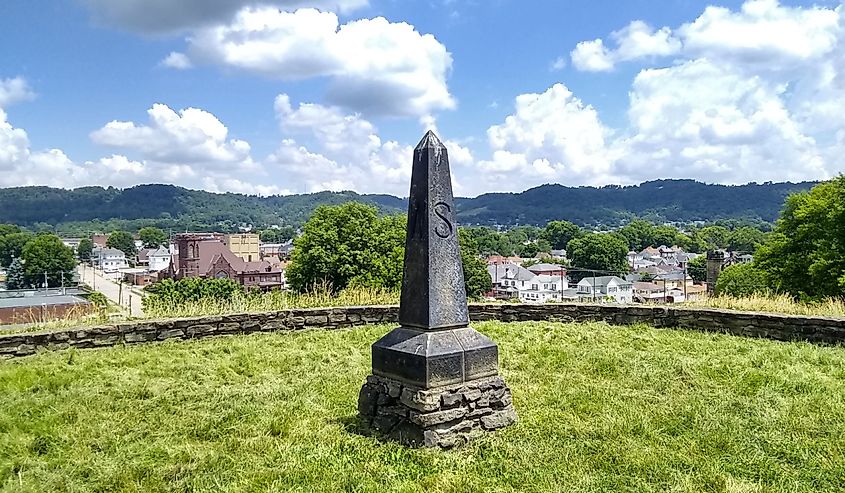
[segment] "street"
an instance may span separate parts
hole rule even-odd
[[[129,316],[138,317],[143,315],[141,300],[143,296],[140,290],[125,283],[121,286],[116,282],[105,277],[102,272],[84,264],[81,264],[76,268],[81,280],[95,291],[99,291],[111,301],[119,306],[124,310],[128,310]]]

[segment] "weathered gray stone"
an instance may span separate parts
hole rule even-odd
[[[496,411],[489,415],[481,417],[481,422],[483,427],[488,430],[494,430],[508,426],[515,422],[517,418],[515,411],[512,406],[510,406],[502,410]]]
[[[436,425],[457,420],[465,416],[468,411],[466,408],[459,407],[457,408],[428,413],[410,412],[410,418],[412,422],[426,428]]]
[[[132,332],[128,332],[124,334],[124,341],[127,343],[136,343],[147,342],[151,341],[156,340],[157,335],[154,329],[152,330]]]
[[[172,338],[181,338],[185,335],[182,329],[175,328],[171,329],[163,330],[158,333],[157,340],[164,340]]]
[[[423,390],[417,390],[410,388],[403,388],[400,398],[400,402],[412,409],[422,412],[430,412],[439,409],[440,403],[440,394],[436,392]]]
[[[441,404],[443,408],[450,408],[459,405],[463,402],[463,395],[460,393],[444,393],[441,398]]]

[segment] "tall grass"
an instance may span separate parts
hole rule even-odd
[[[784,294],[755,294],[743,297],[723,296],[711,297],[701,301],[692,302],[687,305],[692,306],[735,310],[742,311],[766,312],[799,315],[845,317],[845,300],[831,298],[816,302],[806,302],[798,301]]]
[[[243,294],[238,292],[229,300],[204,299],[177,303],[162,301],[145,305],[145,318],[164,318],[185,317],[239,313],[254,313],[299,308],[398,304],[399,300],[398,292],[376,288],[350,288],[334,293],[324,287],[318,287],[306,293],[294,293],[275,291],[263,293],[256,292]]]

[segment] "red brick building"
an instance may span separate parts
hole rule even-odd
[[[171,275],[176,279],[195,277],[226,279],[231,279],[239,283],[248,289],[259,289],[266,290],[283,287],[283,274],[282,270],[266,261],[259,261],[247,262],[230,251],[224,243],[224,236],[216,233],[200,234],[187,233],[175,236],[177,251],[175,261],[171,263]]]

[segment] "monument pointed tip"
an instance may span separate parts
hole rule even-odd
[[[440,147],[444,147],[442,142],[432,130],[428,130],[419,143],[416,148],[417,149],[431,148]]]

